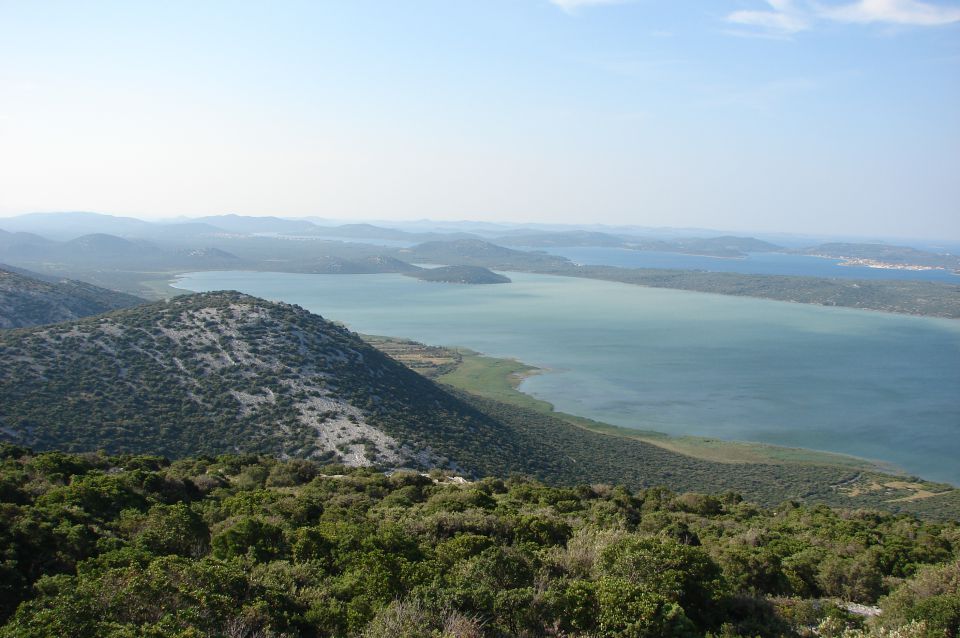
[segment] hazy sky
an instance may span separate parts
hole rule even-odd
[[[393,219],[415,218],[616,223],[960,239],[960,1],[878,0],[436,0],[68,2],[0,0],[0,216],[32,211],[85,210],[148,217],[225,213]]]

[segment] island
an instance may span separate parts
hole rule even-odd
[[[460,265],[456,266],[445,266],[434,268],[430,268],[409,272],[403,274],[425,281],[466,284],[496,284],[511,283],[511,280],[507,277],[480,266],[473,266]]]

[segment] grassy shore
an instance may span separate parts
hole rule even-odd
[[[447,350],[455,355],[433,379],[464,391],[500,402],[543,413],[596,433],[639,440],[679,454],[713,462],[837,466],[861,471],[847,484],[835,486],[839,494],[850,499],[850,506],[864,506],[857,501],[869,501],[869,506],[888,507],[892,504],[900,504],[906,510],[939,518],[953,519],[960,508],[960,491],[949,485],[921,480],[902,480],[895,469],[869,460],[850,456],[812,450],[690,436],[673,436],[660,432],[620,427],[556,411],[552,404],[521,392],[518,387],[526,377],[546,372],[516,360],[487,357],[467,349]]]

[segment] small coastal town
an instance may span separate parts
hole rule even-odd
[[[837,265],[846,266],[855,266],[872,268],[877,269],[883,269],[916,271],[949,270],[942,266],[936,266],[902,263],[894,263],[864,258],[846,258]],[[954,274],[960,275],[955,269]]]

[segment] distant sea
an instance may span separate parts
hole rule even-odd
[[[567,258],[574,262],[586,265],[602,265],[635,268],[656,268],[780,275],[809,276],[835,278],[942,281],[960,284],[960,276],[944,270],[930,270],[920,271],[872,268],[840,265],[841,260],[802,255],[774,253],[752,253],[741,259],[717,258],[666,252],[642,251],[619,248],[591,247],[559,247],[555,248],[523,248],[523,250],[539,250]]]
[[[175,285],[193,291],[233,289],[269,299],[295,303],[360,332],[411,338],[430,344],[467,347],[495,357],[513,357],[549,372],[526,379],[520,389],[554,404],[561,411],[627,427],[726,439],[752,441],[844,453],[889,462],[925,478],[960,483],[960,321],[649,288],[610,282],[509,272],[512,284],[476,286],[424,282],[399,275],[325,275],[253,272],[205,272],[186,275]]]

